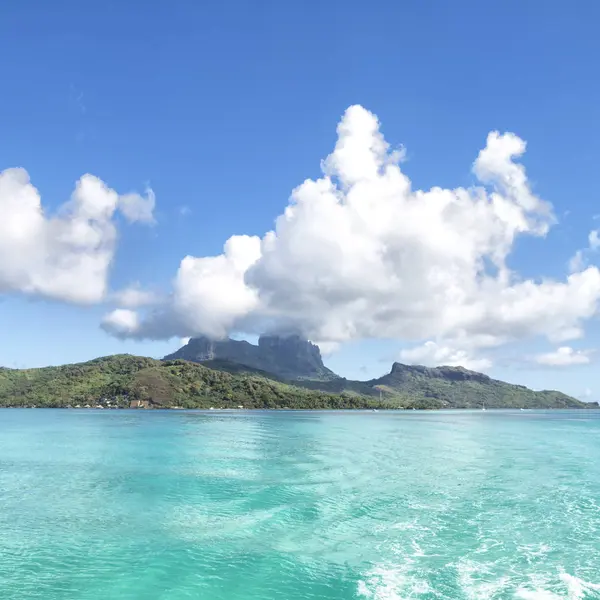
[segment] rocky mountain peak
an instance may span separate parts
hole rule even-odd
[[[170,360],[178,358],[195,362],[202,362],[219,359],[237,363],[252,368],[271,373],[286,379],[331,379],[337,377],[334,373],[324,366],[318,346],[297,335],[261,335],[257,346],[248,342],[229,339],[218,341],[211,340],[206,337],[193,338],[183,347],[174,353],[164,358]]]

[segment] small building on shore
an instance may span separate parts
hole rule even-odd
[[[131,400],[129,408],[134,409],[140,408],[145,409],[151,408],[150,407],[149,401],[145,400]]]

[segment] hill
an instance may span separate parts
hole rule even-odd
[[[241,370],[234,374],[181,360],[163,361],[127,355],[116,355],[77,364],[24,370],[0,369],[0,407],[73,407],[97,406],[122,408],[139,405],[149,408],[234,408],[240,406],[252,408],[337,409],[367,408],[379,406],[378,400],[368,397],[308,390]],[[392,409],[391,403],[383,405]]]
[[[590,405],[557,391],[534,391],[524,386],[512,384],[493,379],[486,375],[459,367],[443,367],[429,368],[422,366],[411,366],[394,363],[389,374],[365,383],[369,387],[382,390],[384,397],[394,397],[398,392],[440,407],[465,408],[553,408],[594,408],[598,405]]]

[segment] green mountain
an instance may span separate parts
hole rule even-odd
[[[587,408],[595,407],[557,391],[534,391],[523,386],[511,384],[493,379],[486,375],[459,367],[450,367],[446,366],[431,368],[394,363],[390,373],[380,378],[365,382],[368,386],[381,390],[383,397],[392,398],[399,392],[430,406],[434,405],[440,408]]]
[[[380,378],[364,382],[348,380],[334,375],[328,379],[298,379],[290,381],[278,375],[239,363],[218,358],[210,358],[200,364],[179,359],[162,361],[129,355],[115,355],[77,364],[23,370],[0,368],[0,407],[87,407],[119,408],[132,407],[158,408],[276,408],[313,409],[404,408],[478,408],[484,405],[489,408],[598,408],[555,391],[535,392],[524,387],[495,380],[485,375],[460,368],[446,367],[431,368],[394,364],[390,373]],[[333,372],[319,370],[320,374]]]
[[[262,335],[258,341],[258,346],[248,342],[229,339],[218,341],[213,341],[206,337],[193,338],[184,346],[174,353],[166,356],[165,360],[181,359],[199,363],[215,360],[238,364],[291,381],[304,379],[319,380],[327,380],[339,377],[324,365],[318,346],[296,335],[284,336],[272,336]]]
[[[355,381],[340,377],[324,366],[318,347],[296,336],[290,337],[265,336],[260,338],[258,346],[242,341],[227,340],[222,342],[213,342],[205,338],[196,338],[166,359],[179,358],[201,363],[207,367],[232,373],[251,373],[315,391],[339,395],[377,398],[398,407],[411,408],[549,408],[591,408],[596,407],[556,391],[533,391],[523,386],[511,384],[493,379],[486,375],[458,367],[443,367],[431,368],[394,363],[390,372],[382,377],[368,381]]]
[[[379,405],[377,400],[369,397],[313,391],[240,370],[234,374],[181,360],[163,361],[127,355],[116,355],[77,364],[24,370],[0,369],[0,407],[73,407],[100,406],[104,407],[187,408],[279,408],[312,409],[371,408]],[[384,407],[393,408],[391,403]]]

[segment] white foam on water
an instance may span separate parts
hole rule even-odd
[[[541,586],[534,589],[523,587],[518,589],[515,597],[521,600],[585,600],[600,599],[600,584],[592,583],[566,573],[561,573],[560,579],[564,589],[559,591],[552,591],[545,589]]]
[[[535,578],[529,586],[521,586],[514,592],[514,582],[508,577],[501,577],[491,581],[478,580],[476,576],[485,574],[485,565],[464,561],[458,565],[459,584],[465,600],[495,600],[501,598],[508,598],[507,594],[514,593],[515,600],[600,600],[600,584],[591,583],[566,573],[560,574],[560,581],[554,586]],[[364,578],[358,582],[357,595],[368,600],[415,600],[426,597],[448,597],[434,590],[426,580],[413,572],[413,560],[407,560],[403,566],[388,566],[378,565],[365,574]]]
[[[543,543],[532,543],[518,546],[518,552],[523,555],[529,564],[536,562],[545,557],[552,549],[550,545]]]
[[[357,591],[358,595],[369,600],[414,600],[432,592],[428,582],[411,573],[412,561],[408,560],[404,565],[396,567],[382,566],[376,566],[367,573],[364,579],[358,582]]]
[[[393,524],[382,526],[379,528],[391,529],[395,529],[403,531],[412,530],[428,530],[428,528],[420,526],[414,522],[399,522]]]
[[[421,547],[416,540],[411,540],[411,544],[414,551],[414,552],[413,556],[418,557],[422,557],[427,556],[425,552]]]
[[[499,597],[498,593],[505,590],[510,585],[510,581],[509,577],[502,577],[491,580],[485,578],[490,575],[490,565],[465,559],[459,561],[457,565],[458,578],[458,582],[465,598],[469,600],[491,600]]]
[[[549,591],[539,589],[533,590],[520,588],[518,589],[515,597],[522,600],[561,600],[561,596],[559,596]]]

